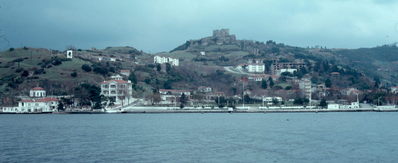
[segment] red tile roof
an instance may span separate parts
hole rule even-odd
[[[30,90],[44,90],[44,88],[40,87],[35,87]]]
[[[190,92],[190,90],[181,90],[167,89],[159,89],[160,92]]]
[[[124,84],[128,83],[128,81],[120,80],[107,80],[109,81],[104,81],[100,84],[106,84],[112,82],[116,82],[120,84]]]
[[[58,99],[50,97],[45,97],[47,98],[32,99],[26,99],[20,101],[22,102],[47,102],[56,101],[60,101]]]

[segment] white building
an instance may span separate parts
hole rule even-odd
[[[390,88],[391,93],[397,94],[398,92],[398,86],[395,86]]]
[[[177,103],[180,99],[181,95],[184,94],[187,98],[189,100],[191,96],[191,91],[189,90],[184,90],[166,89],[159,89],[159,93],[161,98],[161,100],[160,104],[177,104]]]
[[[286,69],[282,69],[278,70],[278,75],[280,75],[285,72],[287,72],[293,74],[295,73],[293,72],[297,72],[297,69],[292,69],[288,68]]]
[[[130,77],[130,72],[131,74],[130,70],[120,70],[120,74],[128,77],[129,75]]]
[[[268,105],[272,105],[274,101],[278,101],[276,102],[281,103],[283,101],[282,97],[263,97],[262,101]]]
[[[248,72],[263,73],[265,70],[265,65],[263,64],[256,63],[252,64],[248,64],[247,68]]]
[[[1,111],[5,113],[40,113],[53,112],[57,111],[57,107],[59,103],[57,98],[50,97],[46,97],[46,92],[43,88],[39,87],[34,87],[36,88],[31,89],[28,98],[25,98],[18,102],[18,106],[16,107],[3,107]]]
[[[31,89],[29,95],[31,97],[46,97],[46,92],[43,88],[39,87],[35,87]]]
[[[310,99],[311,101],[312,85],[311,80],[306,78],[305,78],[299,81],[299,87],[303,92],[306,98]]]
[[[168,63],[173,66],[179,66],[179,59],[177,59],[169,57],[155,56],[154,59],[154,63],[159,64],[163,64]]]
[[[335,104],[328,104],[327,108],[332,110],[341,109],[355,109],[360,108],[360,106],[359,102],[353,102],[349,105]]]
[[[73,57],[73,51],[71,50],[67,50],[66,53],[66,57],[72,59]]]
[[[199,87],[198,88],[198,92],[207,93],[208,93],[212,92],[212,88],[211,87],[201,86]]]
[[[113,99],[116,105],[123,105],[128,104],[131,102],[133,102],[132,95],[132,84],[130,80],[126,81],[122,80],[122,76],[118,75],[110,77],[113,79],[107,81],[103,81],[101,84],[101,95],[103,95],[106,97],[114,98]]]

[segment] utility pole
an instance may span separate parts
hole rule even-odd
[[[245,107],[244,96],[244,82],[242,82],[242,101],[243,109]]]

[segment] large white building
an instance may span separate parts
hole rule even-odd
[[[104,95],[105,97],[109,97],[114,99],[115,104],[120,105],[120,104],[123,105],[128,104],[131,102],[133,102],[132,97],[132,84],[130,80],[126,81],[121,79],[123,78],[119,75],[117,75],[111,77],[111,80],[103,81],[101,84],[101,95]]]
[[[251,63],[253,64],[248,64],[247,67],[248,72],[263,73],[265,70],[265,66],[264,64],[256,63]]]
[[[175,66],[179,66],[179,59],[177,59],[169,57],[155,56],[154,59],[154,63],[161,64],[169,63],[170,65]]]
[[[3,107],[1,111],[4,113],[40,113],[53,112],[57,111],[57,108],[59,103],[57,98],[51,97],[46,97],[46,92],[43,88],[39,87],[35,87],[30,90],[29,97],[25,98],[18,102],[18,106],[16,107]]]
[[[257,72],[261,73],[265,71],[265,66],[264,64],[260,64],[256,63],[254,64],[250,64],[247,66],[248,72]]]

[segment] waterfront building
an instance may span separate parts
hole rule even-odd
[[[307,78],[304,78],[299,81],[299,86],[300,90],[302,90],[305,97],[311,100],[312,86],[311,80]]]
[[[3,107],[0,111],[7,113],[40,113],[53,112],[57,111],[57,107],[59,103],[58,99],[54,97],[48,97],[46,96],[46,92],[43,88],[39,87],[33,87],[29,92],[29,97],[24,98],[18,102],[18,106],[8,107]]]
[[[159,89],[159,95],[160,93],[161,100],[159,104],[172,104],[176,105],[183,93],[189,101],[190,98],[191,100],[191,91],[189,90],[185,90],[167,89]]]
[[[101,84],[101,95],[103,95],[106,97],[110,98],[117,105],[121,105],[128,104],[133,101],[132,98],[132,84],[130,80],[126,81],[122,79],[121,75],[111,76],[111,80],[103,81]]]

